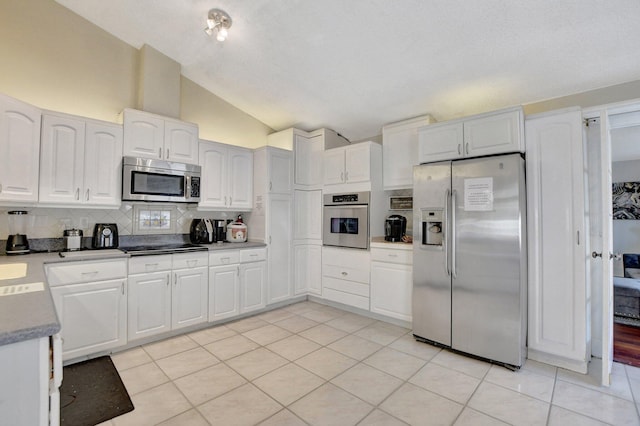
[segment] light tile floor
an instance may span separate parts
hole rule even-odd
[[[136,348],[111,356],[131,396],[136,410],[107,422],[103,425],[225,425],[450,425],[640,425],[640,369],[614,363],[612,387],[600,387],[589,377],[532,361],[516,372],[414,341],[409,330],[309,301]]]

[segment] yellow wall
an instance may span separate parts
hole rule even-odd
[[[0,0],[0,92],[42,108],[108,121],[117,122],[119,113],[126,107],[133,108],[137,107],[139,51],[51,0]],[[266,145],[266,135],[273,132],[271,128],[185,78],[181,76],[181,119],[199,124],[201,138],[253,148]]]

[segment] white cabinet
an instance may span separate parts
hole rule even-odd
[[[587,328],[588,304],[586,282],[587,248],[586,248],[583,150],[581,113],[578,109],[528,118],[526,124],[527,158],[527,184],[529,280],[529,309],[528,354],[529,358],[585,373],[589,356]]]
[[[266,261],[267,255],[265,247],[255,249],[231,250],[214,250],[209,253],[209,318],[210,322],[232,317],[264,307],[266,298],[266,272],[267,268]]]
[[[447,122],[421,127],[418,131],[419,148],[418,153],[419,162],[424,163],[468,157],[473,157],[512,152],[524,152],[524,121],[522,107],[517,107]]]
[[[295,169],[294,180],[295,185],[306,187],[316,187],[322,185],[322,180],[323,172],[321,159],[324,148],[324,139],[323,135],[319,135],[306,137],[301,135],[295,135],[294,144],[295,161],[294,168]]]
[[[71,359],[107,350],[126,344],[127,340],[126,326],[127,322],[127,292],[126,259],[117,259],[92,262],[72,262],[61,264],[46,265],[45,270],[58,316],[61,323],[61,334],[63,341],[63,360]]]
[[[291,151],[270,147],[264,147],[254,151],[254,188],[256,200],[256,207],[249,218],[248,225],[250,240],[261,240],[268,244],[268,277],[267,304],[285,300],[293,296],[292,274],[292,261],[293,205],[292,198],[293,176],[293,156]]]
[[[386,247],[371,246],[371,312],[373,312],[404,321],[411,322],[412,318],[412,291],[413,287],[412,276],[412,251],[410,245],[394,245],[399,243],[393,244],[382,244]]]
[[[43,115],[42,130],[40,176],[40,191],[39,202],[45,204],[60,204],[72,206],[120,206],[121,199],[122,127],[119,125],[61,114],[48,113]]]
[[[148,158],[192,164],[198,164],[198,129],[197,125],[142,111],[130,109],[124,109],[124,156],[130,156]]]
[[[200,209],[218,209],[238,211],[247,211],[252,209],[253,185],[253,154],[250,150],[209,141],[201,140],[199,150],[200,164],[202,168],[201,193]]]
[[[323,156],[324,174],[324,187],[325,191],[337,192],[350,191],[371,191],[372,187],[378,187],[378,181],[381,181],[382,169],[382,149],[381,145],[371,142],[363,142],[347,146],[330,149],[325,151]]]
[[[413,187],[413,166],[418,165],[418,128],[425,126],[434,122],[434,120],[430,115],[427,115],[386,125],[382,127],[383,149],[383,186],[385,190],[404,189]]]
[[[130,287],[128,305],[128,327],[130,340],[151,336],[208,321],[208,311],[208,253],[187,253],[134,257],[129,259],[129,279]]]
[[[293,229],[294,227],[293,238],[296,240],[304,240],[308,239],[315,240],[322,240],[322,212],[323,208],[322,201],[322,190],[294,190],[294,206]]]
[[[32,203],[38,201],[41,115],[40,109],[7,96],[0,94],[0,202],[7,202]]]
[[[363,250],[346,249],[330,247],[322,247],[322,294],[323,298],[369,311],[370,306],[370,252]]]
[[[320,240],[313,242],[308,242],[294,243],[293,250],[294,276],[294,294],[297,295],[307,293],[322,296],[322,244]]]

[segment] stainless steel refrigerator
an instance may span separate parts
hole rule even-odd
[[[526,202],[524,160],[519,153],[498,156],[450,161],[419,165],[414,168],[413,223],[414,229],[413,256],[413,332],[415,338],[517,368],[522,365],[526,356],[527,281]]]

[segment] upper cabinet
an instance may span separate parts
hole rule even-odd
[[[418,155],[419,162],[423,163],[512,152],[524,152],[524,119],[522,107],[508,109],[452,121],[421,127],[418,131],[419,148]]]
[[[326,190],[340,189],[358,191],[364,191],[371,190],[371,186],[372,181],[377,180],[381,174],[381,166],[382,146],[373,142],[363,142],[347,146],[325,150],[323,155],[324,183]]]
[[[201,200],[198,207],[205,209],[230,209],[234,211],[247,211],[252,209],[253,187],[253,154],[251,150],[209,141],[200,140],[199,154],[200,164],[202,168],[201,191]]]
[[[383,185],[385,190],[413,188],[413,166],[418,165],[418,128],[431,124],[435,121],[430,115],[423,116],[386,125],[382,128],[383,144]]]
[[[0,94],[0,202],[23,202],[35,203],[38,199],[38,191],[40,144],[41,113],[40,109],[7,96]]]
[[[198,164],[198,125],[142,111],[130,109],[124,109],[124,156],[130,156],[148,158],[192,164]]]
[[[116,207],[121,204],[122,126],[116,124],[87,119],[80,117],[56,113],[44,113],[42,123],[40,178],[40,203],[49,204],[60,204],[72,206],[107,206]]]

